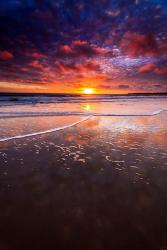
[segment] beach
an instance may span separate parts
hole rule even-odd
[[[142,249],[163,250],[167,249],[167,219],[166,215],[167,207],[167,117],[166,111],[167,103],[165,98],[136,100],[123,99],[109,102],[102,100],[97,102],[90,100],[67,103],[32,104],[6,105],[1,106],[0,170],[0,249],[7,250],[69,249],[119,249]]]

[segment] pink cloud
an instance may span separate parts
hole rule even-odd
[[[72,50],[69,45],[62,45],[64,46],[60,46],[59,51],[60,49],[60,52],[67,54],[72,53]]]
[[[34,52],[30,55],[34,58],[39,59],[43,57],[44,57],[44,55],[38,52]]]
[[[38,68],[42,70],[44,69],[44,66],[39,62],[41,61],[35,60],[34,60],[28,65],[34,68]]]
[[[121,46],[124,51],[130,56],[143,56],[147,55],[150,56],[157,55],[162,52],[161,51],[161,50],[158,43],[156,42],[155,37],[151,34],[142,35],[142,34],[130,32],[126,32],[122,40],[121,41]]]
[[[65,74],[74,72],[75,73],[86,73],[92,71],[97,71],[100,67],[100,66],[97,62],[93,61],[87,61],[89,62],[78,63],[74,62],[70,63],[60,62],[56,62],[56,68],[58,72],[58,73],[63,74],[63,73]]]
[[[28,72],[30,70],[28,68],[24,67],[23,66],[20,70],[23,72]]]
[[[147,64],[143,66],[138,69],[138,72],[143,73],[153,73],[163,75],[163,74],[167,74],[167,69],[166,65],[165,67],[159,67],[154,64]]]
[[[46,56],[40,52],[32,50],[28,50],[30,51],[26,51],[25,54],[27,56],[32,58],[37,59],[45,58]]]
[[[104,48],[100,47],[99,47],[96,45],[90,44],[86,41],[76,40],[72,42],[71,45],[64,45],[59,47],[57,51],[57,55],[60,57],[68,56],[75,57],[73,56],[84,57],[102,56],[103,56],[110,52],[109,49]]]
[[[163,68],[159,68],[155,69],[155,73],[163,75],[163,74],[167,74],[167,67],[161,67]]]
[[[143,73],[155,72],[153,71],[156,69],[156,65],[154,64],[147,64],[143,66],[138,69],[138,72]]]

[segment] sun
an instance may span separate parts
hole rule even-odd
[[[84,94],[93,94],[94,93],[94,89],[92,88],[84,88],[83,91]]]

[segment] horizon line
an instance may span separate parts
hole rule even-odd
[[[139,92],[123,93],[95,93],[91,94],[75,93],[65,93],[53,92],[55,93],[51,92],[0,92],[0,95],[7,95],[5,94],[10,95],[74,95],[78,96],[77,95],[87,96],[104,95],[167,95],[167,92]]]

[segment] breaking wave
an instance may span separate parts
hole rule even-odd
[[[103,95],[97,96],[99,95],[96,95],[92,96],[67,96],[55,97],[35,96],[37,97],[29,96],[25,96],[27,97],[19,96],[13,97],[3,96],[5,97],[0,96],[0,106],[8,106],[19,105],[38,104],[50,104],[69,103],[85,103],[90,102],[94,103],[99,102],[116,102],[120,100],[124,102],[128,102],[129,100],[138,101],[144,99],[163,99],[167,97],[165,96],[158,95],[154,96],[149,96],[139,95],[141,96],[131,95],[127,96],[121,95],[122,96],[115,95],[109,96],[111,95]]]

